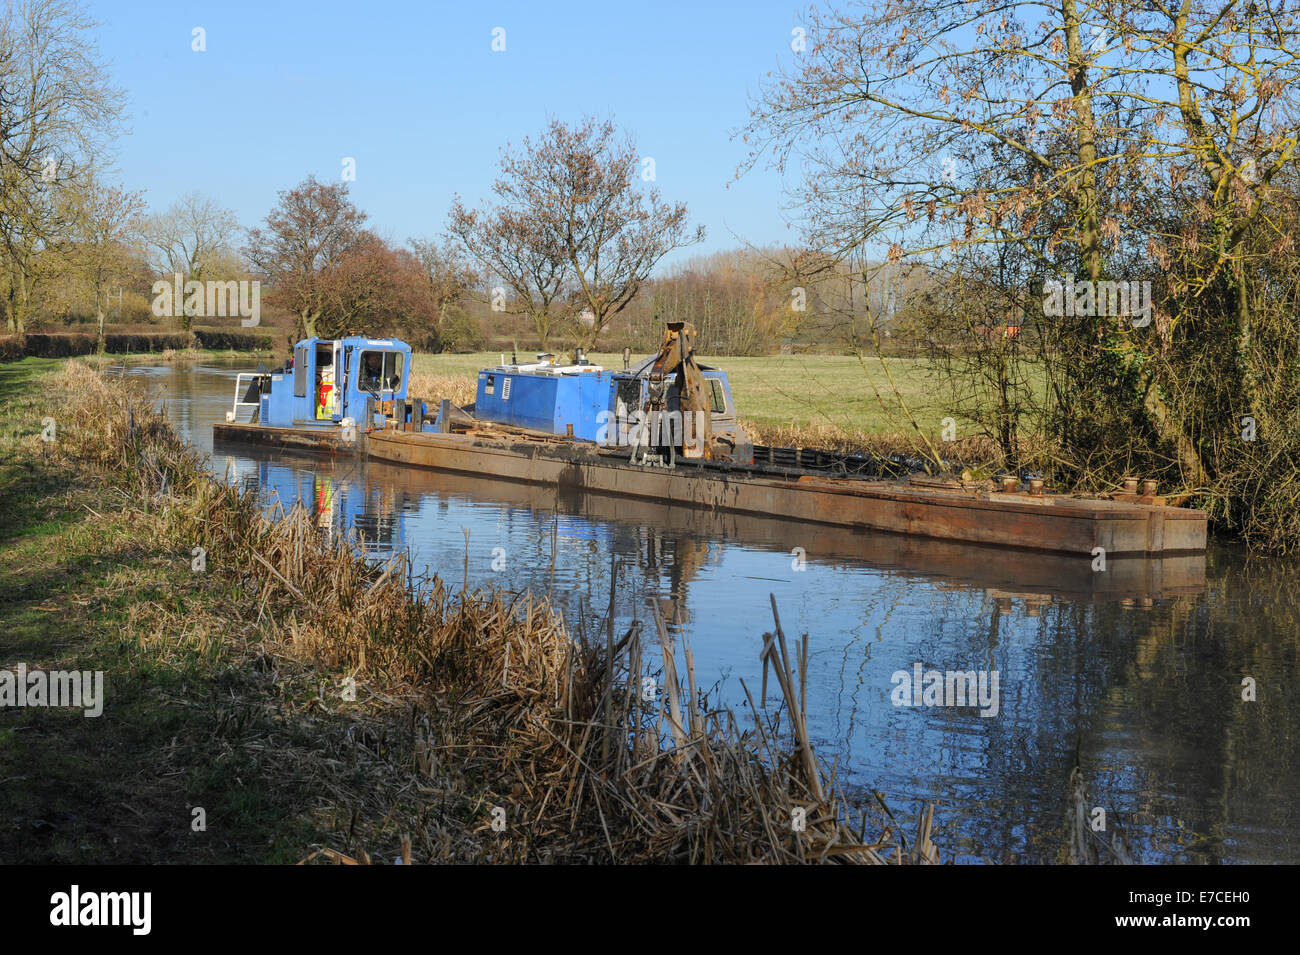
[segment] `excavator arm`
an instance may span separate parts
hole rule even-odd
[[[709,385],[695,359],[696,329],[691,323],[669,321],[662,345],[649,372],[648,410],[653,413],[668,411],[666,376],[675,373],[678,404],[682,419],[682,455],[686,458],[715,458]]]

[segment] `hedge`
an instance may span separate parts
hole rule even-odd
[[[105,335],[105,352],[113,354],[126,354],[163,351],[168,349],[181,350],[197,347],[215,350],[255,351],[272,349],[271,335],[196,329],[192,334],[187,332],[167,333],[109,333]],[[95,335],[73,334],[28,333],[23,339],[16,336],[0,337],[0,361],[12,361],[27,357],[58,358],[92,354],[97,351],[97,339]]]
[[[196,329],[192,331],[198,348],[216,350],[253,351],[273,350],[272,336],[268,333],[237,332],[220,329]]]

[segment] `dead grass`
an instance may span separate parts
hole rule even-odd
[[[446,398],[456,405],[462,407],[475,401],[477,380],[474,376],[412,372],[408,394],[413,398],[423,400],[432,409],[436,409],[440,400]]]

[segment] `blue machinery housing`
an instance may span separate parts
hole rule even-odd
[[[596,441],[600,412],[613,409],[615,383],[612,375],[595,367],[576,371],[522,370],[518,367],[506,366],[479,372],[474,414],[477,419],[591,441]]]
[[[594,442],[601,440],[602,432],[613,436],[618,418],[643,407],[647,380],[636,372],[611,372],[592,365],[555,366],[540,364],[503,366],[479,371],[474,415],[477,419]],[[710,386],[713,417],[735,417],[726,373],[708,368],[703,373]],[[676,410],[676,399],[670,400],[669,409]]]

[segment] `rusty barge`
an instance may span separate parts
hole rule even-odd
[[[917,479],[902,481],[876,480],[679,461],[674,468],[645,467],[628,462],[624,455],[591,446],[558,443],[528,435],[497,433],[431,434],[384,428],[367,435],[366,454],[387,462],[467,474],[488,475],[594,493],[626,496],[719,512],[773,516],[817,524],[1095,557],[1099,547],[1109,556],[1203,553],[1206,545],[1206,517],[1202,512],[1151,502],[1093,499],[941,484]]]
[[[296,346],[293,362],[280,372],[238,376],[233,411],[214,428],[214,439],[293,451],[362,456],[392,464],[656,502],[677,509],[784,519],[867,534],[882,533],[1100,559],[1119,557],[1199,555],[1207,548],[1207,517],[1202,511],[1170,506],[1147,485],[1103,499],[1048,493],[1037,480],[964,481],[890,471],[889,462],[821,451],[754,447],[740,428],[725,373],[693,362],[693,329],[672,325],[662,350],[636,367],[613,373],[584,361],[562,366],[546,355],[533,364],[506,363],[480,371],[475,405],[459,410],[444,401],[432,416],[426,404],[405,397],[410,347],[393,339],[308,340]],[[254,421],[239,422],[240,409],[252,407]],[[658,426],[668,420],[686,424],[679,432]]]

